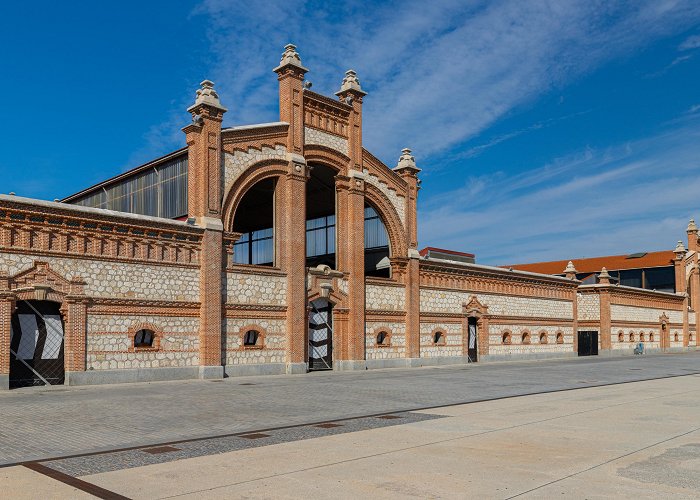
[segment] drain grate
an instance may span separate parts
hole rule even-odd
[[[239,437],[247,439],[257,439],[267,437],[269,437],[269,434],[259,433],[250,433],[252,434],[240,435]]]
[[[144,449],[140,450],[142,451],[153,455],[158,454],[167,453],[176,451],[180,451],[180,448],[178,448],[171,446],[159,446],[161,447],[156,447]]]
[[[338,427],[342,426],[342,424],[330,423],[321,423],[323,424],[319,424],[315,425],[315,427],[322,428],[324,429]]]

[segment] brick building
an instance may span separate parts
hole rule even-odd
[[[347,72],[334,99],[310,91],[304,83],[305,69],[294,46],[288,45],[278,66],[280,122],[222,129],[225,109],[211,81],[203,82],[190,109],[191,121],[183,130],[187,147],[56,203],[0,194],[0,387],[45,383],[81,384],[306,372],[315,369],[353,370],[613,352],[630,353],[639,339],[652,349],[684,349],[696,347],[695,312],[688,307],[698,303],[698,231],[693,223],[688,229],[688,249],[677,247],[673,263],[678,283],[688,284],[675,294],[610,284],[604,268],[596,284],[582,285],[572,264],[559,276],[478,265],[466,254],[455,256],[435,248],[423,255],[418,252],[416,207],[420,171],[409,149],[403,150],[396,165],[390,168],[362,147],[362,112],[365,95],[354,71]]]

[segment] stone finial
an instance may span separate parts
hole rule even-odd
[[[400,157],[397,166],[392,170],[399,171],[404,170],[408,170],[415,173],[420,172],[420,169],[417,167],[414,156],[411,153],[411,149],[407,148],[404,148]]]
[[[570,279],[575,279],[576,277],[577,271],[572,261],[569,261],[565,269],[564,270],[565,276]]]
[[[686,249],[682,241],[680,240],[679,240],[674,250],[674,253],[679,256],[681,256],[685,254],[686,253]]]
[[[214,89],[214,83],[209,80],[205,80],[200,84],[201,88],[196,91],[196,97],[194,105],[189,108],[188,111],[192,111],[196,106],[205,105],[219,109],[225,112],[227,110],[220,102],[218,93]]]
[[[361,95],[366,95],[367,93],[362,90],[360,82],[355,71],[356,70],[348,69],[346,73],[341,85],[340,91],[335,94],[339,95],[349,91],[352,91]]]
[[[603,267],[599,275],[598,274],[599,283],[602,284],[610,284],[610,276],[606,268],[604,267]]]
[[[687,232],[697,232],[698,230],[698,228],[693,218],[691,218],[687,227]]]
[[[304,72],[306,72],[309,70],[302,65],[299,53],[296,50],[296,46],[290,43],[286,45],[283,53],[281,59],[279,66],[272,70],[276,72],[287,66],[294,66],[300,69]]]

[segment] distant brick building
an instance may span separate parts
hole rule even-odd
[[[432,249],[422,256],[418,251],[416,205],[420,171],[407,148],[391,169],[362,147],[362,111],[365,94],[354,71],[347,72],[335,99],[311,92],[304,83],[306,71],[294,46],[288,45],[276,70],[279,82],[280,122],[222,129],[223,107],[211,81],[203,82],[189,111],[192,120],[184,129],[186,147],[57,203],[0,194],[0,387],[49,383],[81,384],[304,372],[315,369],[350,370],[612,352],[629,353],[641,338],[651,349],[684,349],[696,346],[696,319],[684,289],[669,293],[613,285],[603,269],[597,284],[581,285],[572,263],[557,276],[479,265],[469,262],[470,257]],[[687,283],[692,304],[698,304],[698,235],[693,223],[688,229],[689,249],[676,249],[673,263],[677,283]]]

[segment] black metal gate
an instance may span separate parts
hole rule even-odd
[[[598,339],[599,331],[578,331],[578,356],[585,356],[598,355]]]
[[[332,306],[327,299],[317,299],[310,302],[309,333],[309,370],[328,370],[332,369]]]
[[[477,318],[469,317],[468,320],[468,359],[469,362],[478,362],[477,344],[478,346],[477,337]]]
[[[65,379],[64,362],[64,329],[58,303],[46,301],[19,301],[11,322],[10,365],[10,387],[18,387],[38,385],[52,385],[63,384]]]

